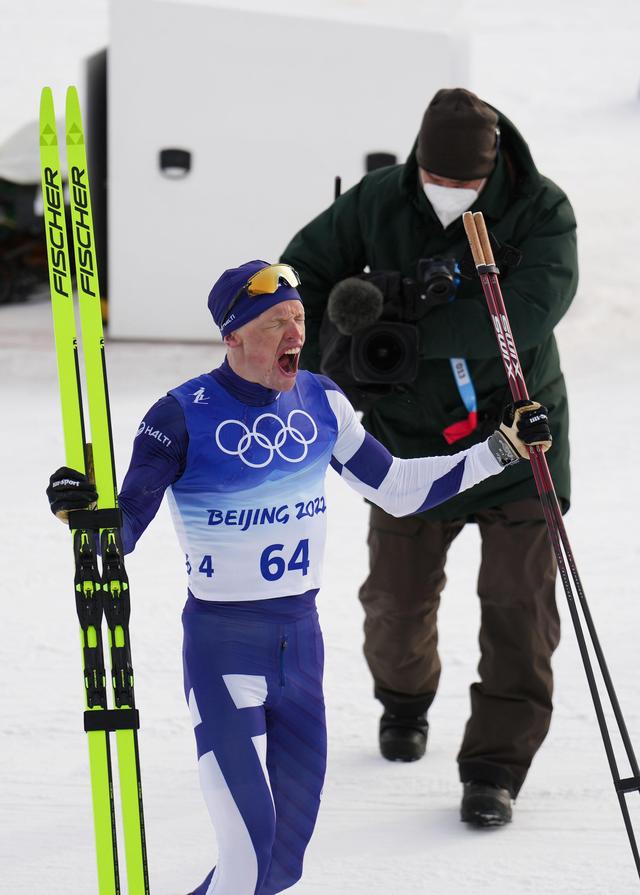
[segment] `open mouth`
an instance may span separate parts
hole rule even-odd
[[[293,376],[297,375],[300,352],[300,348],[296,348],[292,349],[289,349],[278,357],[278,366],[281,372],[286,376]]]

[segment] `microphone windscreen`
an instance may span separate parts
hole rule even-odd
[[[377,321],[383,312],[384,296],[380,289],[371,282],[355,277],[351,277],[337,283],[330,292],[328,299],[327,311],[329,319],[343,335],[351,335],[358,330],[371,325]]]

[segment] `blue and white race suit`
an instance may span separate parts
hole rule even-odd
[[[185,693],[195,731],[202,789],[217,833],[218,861],[194,895],[272,895],[293,885],[301,877],[303,856],[315,823],[325,771],[326,733],[322,687],[323,651],[314,600],[321,582],[326,525],[325,475],[330,464],[351,487],[395,516],[417,513],[443,501],[502,469],[485,442],[453,456],[413,459],[396,459],[365,430],[344,394],[327,378],[301,371],[291,392],[277,393],[240,379],[225,365],[182,384],[157,403],[141,423],[120,498],[125,549],[130,550],[157,510],[166,489],[176,530],[186,557],[189,596],[183,613]]]

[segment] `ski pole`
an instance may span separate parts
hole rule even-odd
[[[638,875],[640,876],[640,856],[625,796],[630,792],[640,791],[640,770],[582,585],[545,455],[540,447],[530,447],[529,451],[533,473],[559,570],[595,710],[598,723]],[[465,212],[463,221],[496,335],[501,356],[513,399],[517,401],[529,398],[525,380],[499,282],[499,270],[495,264],[488,234],[482,213]],[[574,594],[574,586],[581,609],[632,773],[631,777],[621,778],[591,661]]]

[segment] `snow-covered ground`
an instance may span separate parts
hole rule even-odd
[[[327,648],[326,688],[330,734],[330,762],[320,819],[307,856],[305,878],[291,891],[305,895],[426,892],[435,895],[542,893],[546,895],[622,895],[639,889],[561,587],[558,592],[565,634],[556,656],[556,710],[551,732],[535,762],[508,829],[472,833],[457,820],[460,789],[454,761],[468,709],[467,689],[476,674],[478,615],[475,587],[480,542],[470,526],[452,547],[441,615],[442,687],[432,710],[428,756],[417,765],[390,765],[377,756],[377,710],[361,651],[361,611],[355,594],[366,570],[366,508],[334,475],[329,476],[330,525],[325,584],[319,601]],[[566,525],[632,738],[640,745],[640,700],[637,686],[640,570],[637,383],[640,376],[640,295],[637,287],[640,229],[634,212],[638,201],[640,5],[634,0],[539,2],[534,6],[489,0],[449,5],[446,19],[473,32],[472,86],[520,125],[542,170],[563,185],[574,202],[579,222],[582,274],[580,294],[558,331],[572,408],[574,502]],[[24,305],[0,308],[0,495],[0,580],[4,588],[0,602],[0,755],[3,777],[0,807],[2,890],[13,895],[88,893],[96,891],[86,749],[81,728],[82,692],[69,537],[48,513],[43,486],[63,455],[48,304],[35,300]],[[153,895],[182,895],[202,878],[215,856],[215,845],[198,787],[191,728],[181,689],[179,614],[185,593],[181,559],[165,506],[128,563],[133,599],[133,656],[142,725],[140,740]],[[126,467],[130,441],[147,406],[170,386],[217,363],[219,347],[109,343],[108,358],[119,475]],[[8,46],[9,60],[22,49],[22,70],[9,88],[6,55],[1,64],[3,103],[16,127],[35,114],[47,40],[68,25],[89,51],[106,39],[105,2],[55,4],[24,0],[19,4],[3,3],[3,26],[30,21]],[[353,16],[384,15],[382,2],[332,2]],[[418,2],[396,3],[406,16],[417,15]],[[56,67],[55,78],[70,79],[68,73]]]

